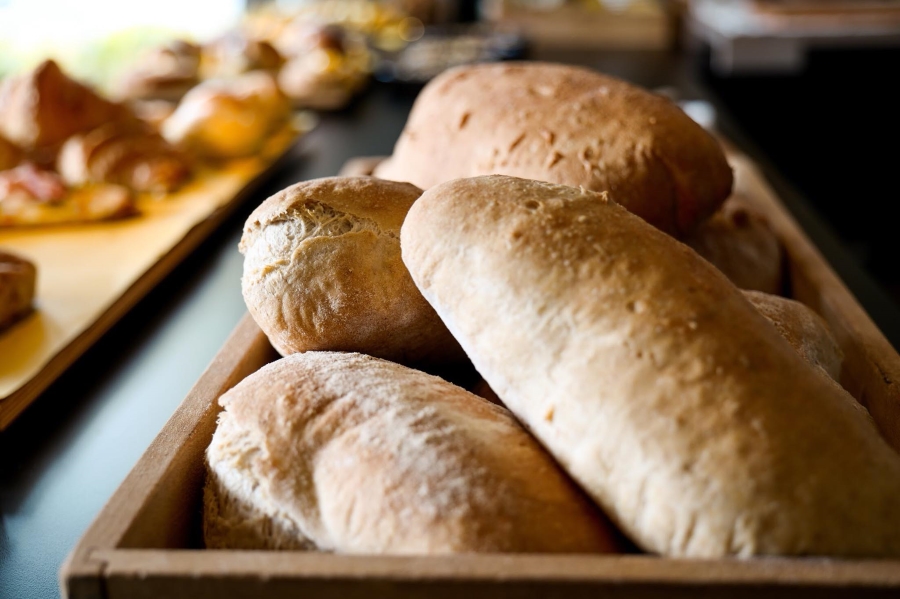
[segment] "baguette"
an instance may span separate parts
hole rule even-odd
[[[441,316],[488,384],[614,521],[643,549],[671,556],[710,558],[759,555],[900,556],[900,457],[879,434],[869,414],[838,385],[809,366],[731,282],[693,251],[599,194],[570,187],[500,176],[451,181],[427,190],[412,208],[400,232],[403,258],[416,284]]]

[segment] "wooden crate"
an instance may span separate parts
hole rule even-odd
[[[74,549],[61,570],[61,588],[69,599],[167,598],[172,599],[216,599],[309,597],[324,598],[437,598],[465,596],[469,599],[505,597],[523,598],[554,597],[570,599],[604,597],[751,597],[887,597],[900,595],[900,560],[864,560],[775,558],[711,560],[676,560],[647,555],[465,555],[446,557],[347,556],[312,552],[228,551],[201,550],[200,527],[203,456],[215,427],[219,395],[277,356],[257,325],[246,315],[204,374]],[[787,248],[792,295],[818,311],[829,322],[846,355],[843,384],[870,409],[881,430],[895,448],[900,448],[900,358],[780,203],[753,164],[743,155],[730,151],[738,191],[752,198],[766,213]]]

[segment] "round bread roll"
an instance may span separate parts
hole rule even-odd
[[[18,256],[0,250],[0,331],[31,311],[36,285],[36,269],[33,263]]]
[[[311,352],[296,354],[267,365],[222,396],[218,427],[207,451],[208,477],[204,493],[204,535],[207,548],[316,549],[346,553],[395,554],[442,554],[468,552],[606,552],[614,549],[612,532],[599,513],[540,446],[507,411],[441,379],[390,362],[358,354]]]
[[[411,280],[400,256],[399,231],[405,215],[422,191],[412,185],[381,180],[370,177],[330,177],[296,184],[267,199],[248,218],[239,249],[245,255],[242,289],[247,307],[276,350],[284,355],[311,350],[356,351],[404,363],[437,363],[464,360],[462,350]]]
[[[685,239],[685,243],[714,265],[739,288],[764,292],[773,295],[780,293],[783,285],[783,267],[784,257],[782,245],[764,216],[743,197],[735,195],[729,198],[723,205],[720,210]]]
[[[419,95],[391,157],[375,169],[375,176],[398,181],[408,181],[424,189],[456,178],[500,174],[564,184],[596,191],[608,190],[616,202],[662,230],[678,236],[687,233],[716,211],[731,191],[733,174],[717,141],[668,99],[611,77],[578,67],[533,62],[521,63],[508,62],[453,68],[432,80]]]
[[[490,387],[632,540],[646,550],[668,555],[703,558],[766,555],[900,556],[900,455],[882,438],[867,411],[838,385],[809,366],[731,282],[695,252],[598,193],[501,175],[448,182],[425,191],[409,212],[401,232],[403,259],[416,283],[447,324]]]
[[[839,383],[843,359],[843,353],[824,320],[809,308],[797,301],[760,292],[744,290],[744,295],[762,315],[766,317],[803,359],[813,366],[819,368],[835,381]]]

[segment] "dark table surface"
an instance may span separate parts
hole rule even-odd
[[[376,85],[344,112],[323,116],[320,125],[293,152],[290,161],[169,276],[78,361],[0,436],[0,599],[48,599],[59,596],[56,574],[64,558],[211,360],[245,310],[238,285],[243,261],[236,249],[244,219],[259,202],[285,186],[304,179],[334,175],[349,157],[389,154],[404,123],[413,99],[412,91]],[[758,161],[788,207],[894,345],[900,344],[900,310],[861,266],[861,260],[842,245],[831,226],[804,196],[799,195],[737,125],[698,71],[694,62],[663,53],[570,54],[542,57],[584,64],[651,88],[668,87],[683,99],[707,99],[719,110],[718,128]]]

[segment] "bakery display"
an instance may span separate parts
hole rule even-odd
[[[204,492],[204,537],[207,548],[276,549],[316,549],[340,553],[435,554],[489,552],[585,553],[613,551],[613,536],[603,518],[545,452],[506,411],[436,377],[361,354],[310,352],[275,361],[241,382],[219,399],[223,408],[213,440],[206,453],[209,474]]]
[[[265,200],[247,219],[239,249],[244,255],[242,289],[247,308],[282,356],[310,350],[358,351],[405,363],[437,363],[464,360],[462,350],[409,277],[400,257],[399,231],[406,213],[422,192],[413,185],[363,177],[341,178],[333,177],[298,183]]]
[[[36,268],[34,264],[23,258],[0,249],[0,332],[31,311],[36,287]]]
[[[87,223],[122,218],[137,213],[134,198],[128,189],[119,185],[107,184],[91,184],[76,188],[67,188],[57,173],[39,168],[30,162],[0,173],[0,228],[9,227],[38,226]]]
[[[683,241],[719,269],[739,288],[758,291],[776,295],[782,292],[784,281],[783,263],[784,257],[780,242],[766,219],[749,201],[736,194],[727,200],[717,212]]]
[[[93,183],[109,183],[122,185],[138,192],[148,192],[160,194],[170,193],[178,189],[191,175],[188,158],[171,145],[150,125],[136,120],[123,123],[108,123],[86,133],[76,135],[68,139],[62,147],[57,162],[57,169],[67,185],[75,187]]]
[[[401,230],[401,253],[414,281],[450,329],[492,389],[616,523],[641,549],[669,556],[704,558],[764,555],[822,555],[852,557],[900,556],[900,519],[895,508],[900,492],[900,457],[879,434],[866,410],[841,388],[809,366],[731,282],[697,254],[597,192],[499,175],[447,182],[425,191],[409,212]]]
[[[840,382],[843,357],[843,353],[828,327],[821,317],[800,302],[756,291],[744,291],[745,298],[765,317],[766,317],[803,359],[815,367],[819,368],[835,381]]]
[[[201,57],[201,47],[187,40],[175,40],[167,44],[152,49],[142,56],[120,80],[118,94],[122,99],[135,100],[160,100],[173,102],[178,100],[190,89],[199,83],[200,77],[199,73]]]
[[[257,153],[274,132],[285,125],[290,115],[289,104],[270,73],[262,71],[255,71],[229,79],[214,79],[205,81],[186,94],[174,112],[162,123],[161,132],[167,141],[189,153],[212,159],[225,159],[245,157]]]
[[[502,173],[612,193],[617,202],[662,230],[679,236],[688,233],[717,210],[731,192],[732,172],[717,141],[667,99],[614,78],[582,68],[545,63],[520,63],[468,66],[449,70],[430,82],[419,95],[391,157],[377,167],[373,175],[391,180],[408,181],[424,189],[455,178]]]

